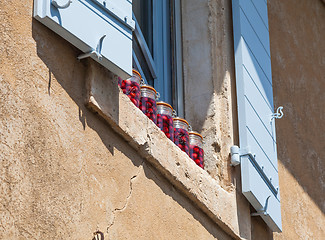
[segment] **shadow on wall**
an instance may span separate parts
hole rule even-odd
[[[63,39],[34,19],[32,21],[32,34],[37,46],[37,54],[39,57],[49,69],[48,89],[47,90],[49,95],[54,97],[54,93],[51,92],[51,85],[54,79],[60,84],[65,91],[79,108],[78,115],[81,125],[84,130],[88,127],[96,132],[107,149],[114,155],[114,149],[116,149],[124,154],[135,166],[139,167],[143,162],[135,150],[131,149],[129,145],[118,135],[112,130],[110,126],[95,113],[91,112],[85,105],[85,101],[87,96],[86,84],[87,70],[87,61],[78,61],[76,57],[82,53]],[[228,239],[228,237],[221,234],[222,232],[216,224],[211,221],[209,217],[196,208],[193,204],[180,193],[175,190],[171,185],[153,169],[145,163],[144,170],[147,178],[153,180],[162,190],[166,195],[170,196],[181,206],[185,209],[209,232],[216,238],[221,239]],[[114,76],[106,70],[102,70],[107,73],[108,78]],[[112,91],[119,92],[117,84]],[[120,101],[116,98],[116,104]],[[118,99],[118,94],[115,95]]]
[[[49,70],[48,94],[51,96],[51,85],[54,77],[55,79],[69,95],[74,102],[78,105],[79,111],[79,119],[85,131],[87,126],[95,130],[102,139],[104,143],[111,153],[114,154],[113,150],[112,141],[108,141],[106,134],[108,125],[104,121],[97,117],[95,113],[90,112],[88,108],[85,106],[87,93],[86,82],[88,66],[87,60],[81,61],[77,61],[77,56],[83,52],[81,52],[62,38],[34,19],[32,21],[32,34],[37,46],[37,54],[44,63],[45,63]],[[107,76],[112,77],[113,75],[107,71]],[[119,97],[116,93],[115,98]],[[118,90],[116,84],[116,92]],[[114,101],[118,104],[118,100]]]
[[[145,176],[149,179],[153,180],[167,196],[171,197],[174,201],[181,205],[184,209],[192,215],[194,219],[207,229],[207,230],[215,239],[230,240],[231,238],[223,232],[223,230],[208,217],[202,211],[192,204],[190,200],[176,190],[173,185],[167,183],[162,175],[153,168],[149,163],[144,163],[144,170]],[[176,217],[175,220],[176,222]]]
[[[320,1],[311,1],[307,0],[299,1],[292,0],[288,1],[270,1],[269,8],[269,18],[273,81],[275,104],[284,106],[284,117],[276,122],[277,134],[278,159],[290,173],[323,213],[325,213],[324,197],[325,193],[325,144],[324,105],[325,99],[324,70],[324,59],[325,43],[323,39],[325,28],[325,12],[324,4]],[[282,179],[280,171],[280,190],[291,198],[297,194],[296,188],[289,189],[287,184],[295,184],[291,182],[284,182],[290,178]],[[283,178],[287,175],[282,173]]]

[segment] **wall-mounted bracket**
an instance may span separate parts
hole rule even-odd
[[[96,50],[94,50],[94,49],[87,53],[82,54],[77,57],[78,61],[79,60],[89,57],[93,55],[99,60],[103,59],[102,58],[101,52],[102,48],[102,44],[104,39],[106,36],[107,35],[103,35],[100,39],[97,45]]]
[[[72,2],[72,0],[68,0],[68,2],[66,4],[62,5],[61,6],[58,2],[57,4],[57,0],[52,0],[51,4],[58,9],[64,9],[69,7]]]
[[[255,154],[251,153],[249,147],[242,149],[235,145],[230,148],[231,158],[231,166],[236,166],[240,164],[240,157],[243,156],[250,156],[251,158],[255,158]]]
[[[251,216],[264,216],[268,215],[267,210],[269,198],[272,196],[268,196],[266,200],[265,205],[262,209],[258,210],[256,213],[252,213]]]
[[[271,115],[271,121],[276,118],[279,119],[281,119],[283,116],[284,115],[282,110],[283,108],[283,106],[279,106],[276,111],[276,112]]]

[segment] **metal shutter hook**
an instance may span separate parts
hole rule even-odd
[[[258,210],[256,213],[252,213],[251,216],[257,216],[268,215],[267,209],[268,205],[269,197],[270,199],[271,195],[269,195],[266,200],[265,205],[262,209]]]
[[[283,110],[283,106],[279,106],[276,111],[276,112],[272,114],[271,118],[271,122],[274,118],[281,119],[282,118],[284,114],[283,113],[282,108]]]
[[[106,36],[107,35],[103,35],[100,39],[96,48],[96,50],[92,49],[90,52],[79,55],[77,58],[79,60],[89,57],[93,55],[99,60],[103,59],[102,58],[101,52],[102,48],[102,44],[104,39]]]

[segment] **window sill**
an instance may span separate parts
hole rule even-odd
[[[118,87],[117,82],[114,78],[114,75],[90,60],[89,63],[88,74],[86,82],[87,92],[86,106],[97,113],[120,135],[144,158],[153,166],[173,185],[183,194],[205,213],[228,234],[235,239],[241,239],[239,231],[235,191],[228,192],[221,188],[213,178],[204,170],[197,166],[193,160],[192,160],[171,141],[165,137],[164,133],[149,119],[137,108],[133,104],[122,92]]]

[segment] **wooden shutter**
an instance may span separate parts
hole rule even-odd
[[[34,17],[39,21],[78,48],[83,52],[91,57],[102,65],[123,78],[130,76],[132,73],[132,32],[134,28],[134,22],[132,19],[132,0],[46,0],[34,0]]]
[[[268,25],[267,4],[267,0],[233,0],[233,20],[235,57],[237,100],[238,106],[239,135],[241,154],[240,162],[242,179],[242,192],[257,211],[257,215],[261,216],[272,230],[280,232],[282,228],[281,223],[281,216],[278,172],[275,127],[275,123],[272,117],[274,110],[273,101],[272,80],[270,50]]]

